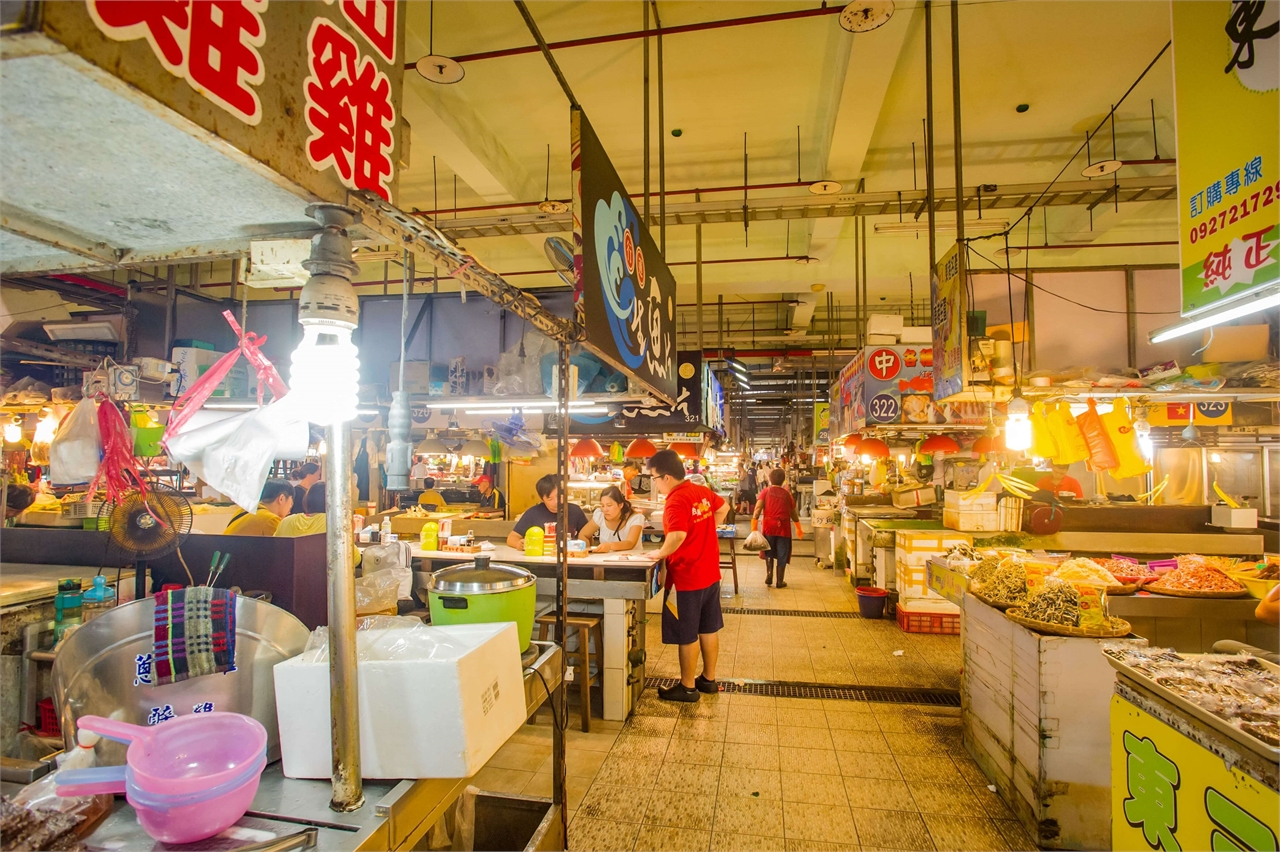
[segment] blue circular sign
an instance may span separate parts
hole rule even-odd
[[[880,393],[872,398],[868,407],[868,418],[874,422],[883,423],[889,423],[897,420],[901,408],[897,397],[889,393]]]

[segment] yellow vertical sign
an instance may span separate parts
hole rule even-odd
[[[1172,11],[1183,316],[1194,314],[1280,282],[1280,39],[1280,3],[1221,0],[1173,0]]]
[[[1234,768],[1228,770],[1223,759],[1121,697],[1113,695],[1111,706],[1112,850],[1119,852],[1192,852],[1196,850],[1278,850],[1276,822],[1280,809],[1280,794]]]
[[[967,322],[965,304],[965,288],[961,272],[961,246],[957,243],[939,261],[931,277],[931,289],[934,372],[933,399],[942,400],[961,392],[965,388],[967,371]]]

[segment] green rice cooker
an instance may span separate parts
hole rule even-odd
[[[475,562],[452,566],[433,572],[427,585],[431,623],[437,626],[515,621],[522,653],[530,646],[536,606],[536,577],[532,572],[517,566],[490,562],[488,556],[477,556]]]

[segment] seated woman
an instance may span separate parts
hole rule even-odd
[[[274,534],[277,537],[300,537],[319,534],[327,534],[326,501],[326,489],[324,481],[318,481],[307,489],[302,512],[298,514],[291,514],[281,520]],[[361,561],[360,549],[353,544],[353,565],[359,565]]]
[[[626,551],[636,549],[639,543],[645,523],[644,515],[634,510],[617,486],[609,486],[601,492],[601,507],[594,512],[592,518],[581,530],[580,537],[588,541],[592,535],[599,534],[599,544],[592,548],[592,552]]]

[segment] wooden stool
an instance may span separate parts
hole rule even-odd
[[[739,592],[739,585],[736,555],[736,539],[733,534],[727,535],[721,535],[718,531],[718,537],[719,541],[727,541],[728,545],[727,554],[722,552],[719,566],[722,570],[727,568],[732,570],[734,585],[734,593],[736,596]]]
[[[581,726],[583,732],[590,732],[590,688],[593,683],[603,690],[603,662],[602,617],[597,615],[571,614],[566,618],[566,632],[578,631],[578,649],[569,652],[566,641],[562,641],[566,662],[575,667],[575,675],[573,683],[579,686],[581,698]],[[538,641],[546,641],[549,628],[555,629],[556,615],[550,612],[535,619],[538,626]],[[590,663],[593,655],[597,671],[593,676],[590,671]],[[595,644],[594,656],[590,651],[590,640],[594,634]]]

